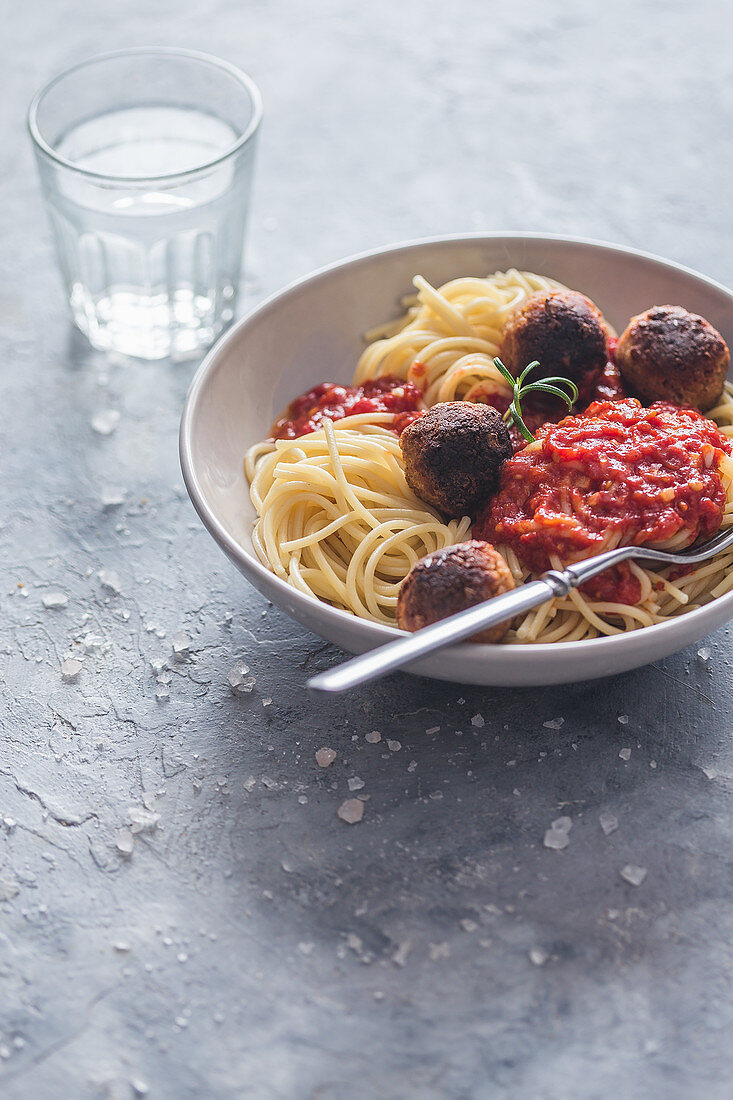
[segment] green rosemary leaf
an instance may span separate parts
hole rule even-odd
[[[525,377],[533,370],[541,364],[536,360],[531,362],[526,366],[517,379],[519,386],[520,394],[523,388]]]
[[[557,397],[563,400],[567,405],[570,410],[578,395],[577,388],[574,395],[569,394],[557,387],[547,383],[544,379],[542,382],[534,383],[527,386],[522,390],[522,397],[531,392],[540,392],[549,394]]]
[[[534,442],[534,436],[527,427],[522,418],[513,405],[512,408],[512,412],[515,425],[523,437],[529,442]]]
[[[526,377],[540,365],[539,361],[533,361],[526,366],[516,379],[499,358],[495,357],[493,361],[497,369],[512,388],[512,399],[508,408],[503,415],[504,422],[512,421],[524,438],[530,443],[535,439],[524,422],[521,409],[521,399],[530,392],[542,392],[559,398],[565,402],[570,410],[580,394],[573,380],[558,376],[552,376],[525,384]],[[569,392],[558,387],[565,386]]]
[[[513,387],[514,387],[516,381],[499,357],[495,357],[493,361],[495,365],[507,382]]]

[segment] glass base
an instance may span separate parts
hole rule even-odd
[[[227,307],[216,316],[214,300],[185,289],[176,291],[173,295],[150,296],[124,289],[116,290],[96,300],[78,283],[72,290],[71,305],[74,322],[95,349],[112,351],[144,360],[157,360],[168,358],[178,361],[193,358],[208,348],[233,318],[232,298],[233,292],[229,290]]]

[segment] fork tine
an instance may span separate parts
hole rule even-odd
[[[711,539],[705,543],[678,552],[676,556],[687,560],[691,560],[699,557],[706,558],[712,556],[729,545],[733,544],[733,528],[727,528],[725,531],[719,532]]]

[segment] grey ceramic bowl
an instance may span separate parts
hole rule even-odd
[[[243,470],[243,457],[248,447],[265,436],[274,418],[290,400],[323,380],[349,382],[363,345],[362,334],[377,323],[400,314],[399,299],[411,291],[413,275],[419,273],[437,285],[455,277],[515,267],[550,276],[590,296],[620,332],[632,316],[654,304],[677,303],[710,319],[730,345],[733,340],[733,293],[721,285],[679,265],[634,250],[579,239],[530,235],[473,235],[400,244],[344,260],[296,282],[268,300],[227,332],[205,358],[190,387],[181,422],[180,453],[184,480],[199,517],[219,545],[250,582],[295,620],[351,653],[362,652],[399,635],[397,630],[372,624],[301,594],[266,570],[253,551],[250,534],[255,516]],[[511,646],[459,645],[416,663],[410,671],[449,681],[498,686],[539,685],[578,681],[622,672],[667,656],[699,639],[733,616],[732,592],[702,608],[656,626],[607,638],[551,645]]]

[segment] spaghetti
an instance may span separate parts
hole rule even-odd
[[[567,289],[557,281],[531,273],[511,269],[485,278],[458,278],[435,290],[421,275],[413,279],[418,293],[402,319],[392,325],[373,330],[366,336],[371,342],[361,356],[354,377],[354,384],[387,375],[401,378],[421,388],[427,408],[438,402],[459,400],[476,401],[492,395],[511,397],[511,390],[493,362],[500,350],[503,328],[510,314],[532,294],[540,290]]]
[[[470,518],[446,523],[410,490],[405,480],[398,437],[389,429],[394,417],[386,412],[348,416],[336,422],[326,419],[322,428],[296,440],[277,440],[258,445],[249,451],[245,465],[258,518],[253,534],[253,545],[262,562],[298,590],[372,621],[395,625],[398,590],[404,578],[418,560],[433,551],[461,541],[469,534]]]
[[[405,576],[421,557],[470,537],[471,520],[467,517],[446,522],[413,493],[405,481],[402,455],[392,412],[371,411],[333,421],[326,416],[317,429],[296,439],[270,439],[249,449],[244,465],[257,515],[253,533],[253,545],[262,562],[294,588],[359,617],[394,627],[398,591]],[[510,389],[492,362],[500,349],[503,326],[512,310],[536,290],[563,288],[553,280],[512,269],[489,277],[457,279],[436,290],[419,277],[414,280],[419,293],[400,322],[368,334],[372,340],[357,364],[354,386],[379,378],[401,379],[419,388],[426,408],[440,401],[509,399]],[[565,598],[551,600],[516,621],[503,642],[517,644],[583,640],[649,626],[698,607],[733,588],[733,548],[686,572],[670,567],[656,571],[633,562],[628,565],[639,597],[633,604],[595,598],[575,589]],[[733,438],[733,386],[727,382],[718,404],[706,414],[726,437]],[[733,461],[723,454],[718,466],[724,496],[722,527],[733,525]],[[533,576],[510,547],[500,547],[517,584]],[[557,554],[548,555],[553,569],[565,564]]]

